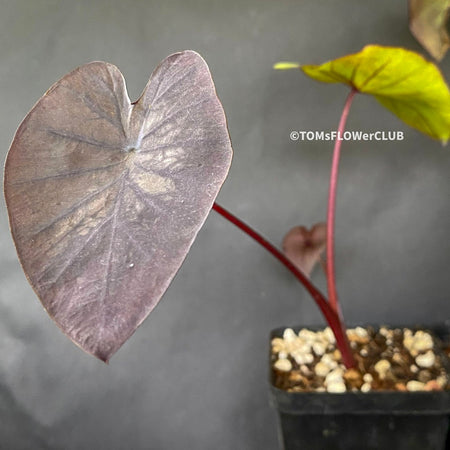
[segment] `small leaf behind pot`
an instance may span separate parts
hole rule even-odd
[[[317,223],[309,230],[303,226],[298,226],[291,229],[286,235],[283,240],[283,250],[287,257],[304,273],[309,277],[316,264],[320,261],[321,255],[326,249],[326,223]]]

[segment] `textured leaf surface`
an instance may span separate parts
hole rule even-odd
[[[69,337],[86,351],[105,361],[122,345],[157,304],[183,261],[198,231],[203,224],[228,171],[232,152],[223,109],[217,97],[207,65],[196,52],[188,51],[169,56],[158,66],[138,101],[131,105],[121,72],[110,63],[96,62],[80,67],[58,81],[38,102],[19,127],[8,154],[5,171],[5,192],[12,232],[21,263],[28,278],[49,314]]]
[[[341,82],[347,84],[361,92],[372,95],[384,106],[409,125],[428,135],[445,143],[450,138],[450,91],[438,68],[432,63],[427,61],[417,53],[400,48],[375,46],[371,45],[364,48],[361,52],[343,57],[320,65],[306,65],[301,67],[305,74],[319,81],[331,83]]]
[[[450,18],[450,0],[409,0],[409,24],[411,32],[424,48],[438,61],[442,60],[450,46],[450,37],[448,29]]]
[[[304,273],[309,277],[315,266],[320,260],[322,254],[326,248],[326,223],[317,223],[310,230],[303,226],[297,226],[290,230],[283,239],[283,250],[287,257]]]

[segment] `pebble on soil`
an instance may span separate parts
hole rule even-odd
[[[414,331],[407,328],[395,328],[381,327],[378,331],[371,327],[364,328],[358,327],[346,330],[356,363],[356,367],[347,370],[344,366],[332,330],[328,327],[323,330],[315,332],[307,329],[302,329],[297,333],[291,328],[285,329],[282,337],[274,337],[271,342],[272,350],[271,354],[273,378],[273,382],[276,387],[292,392],[318,392],[341,393],[352,391],[437,391],[449,389],[449,378],[444,365],[444,353],[437,348],[431,334],[426,331]]]

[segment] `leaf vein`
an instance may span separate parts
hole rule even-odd
[[[67,217],[74,212],[80,207],[106,190],[111,187],[120,180],[120,177],[107,184],[100,189],[86,196],[78,202],[73,205],[63,213],[57,216],[45,225],[33,232],[32,237],[36,236],[54,225],[61,220]]]
[[[49,134],[66,139],[75,141],[101,148],[114,149],[122,149],[118,146],[98,141],[94,139],[90,139],[80,135],[68,133],[61,132],[57,130],[48,128],[46,130]]]
[[[127,158],[123,158],[123,159],[117,162],[113,163],[103,166],[99,167],[82,169],[74,170],[57,174],[41,177],[32,178],[27,180],[20,180],[8,184],[12,185],[20,185],[27,184],[32,182],[36,182],[62,178],[75,176],[82,175],[89,173],[101,171],[121,164]]]

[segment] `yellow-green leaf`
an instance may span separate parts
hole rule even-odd
[[[305,65],[300,67],[304,73],[319,81],[331,83],[340,82],[347,84],[362,93],[371,94],[384,106],[409,125],[434,138],[446,143],[450,137],[450,90],[436,65],[426,60],[419,54],[402,48],[386,47],[371,45],[363,48],[361,52],[330,61],[320,65]]]

